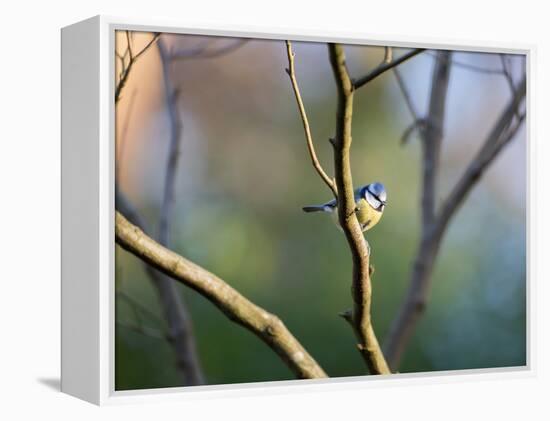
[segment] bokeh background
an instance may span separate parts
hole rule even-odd
[[[287,63],[284,41],[252,40],[220,57],[189,58],[172,63],[169,70],[170,81],[178,90],[178,111],[183,126],[176,186],[176,201],[171,238],[173,249],[226,280],[249,299],[279,316],[331,377],[356,376],[366,372],[350,327],[336,314],[350,307],[351,258],[344,238],[327,215],[302,213],[301,206],[329,200],[331,194],[310,165],[297,107],[285,68]],[[520,366],[526,363],[526,135],[523,127],[489,169],[450,224],[436,265],[430,303],[406,352],[400,372],[414,372]],[[390,71],[358,91],[355,96],[352,155],[353,176],[356,186],[378,180],[387,187],[389,205],[380,224],[367,233],[376,270],[373,280],[373,323],[382,342],[406,292],[408,276],[419,237],[420,140],[414,135],[404,147],[399,140],[411,120],[395,78]],[[154,45],[135,63],[116,109],[117,133],[117,184],[156,231],[170,133],[159,52]],[[116,390],[177,386],[181,384],[172,347],[159,333],[166,328],[156,292],[139,259],[116,247]],[[511,95],[507,80],[500,74],[501,60],[498,54],[454,52],[449,89],[438,196],[441,202],[460,176]],[[294,379],[292,373],[261,340],[226,318],[217,308],[193,291],[178,285],[192,315],[200,359],[208,384],[217,384]],[[332,173],[332,151],[327,139],[334,134],[336,92],[325,44],[295,42],[296,71],[319,157],[328,173]],[[399,67],[420,112],[427,108],[434,54],[428,50]],[[351,75],[359,77],[382,61],[383,47],[345,46]],[[234,39],[163,34],[164,41],[175,48],[220,47],[234,43]],[[506,57],[516,81],[525,70],[524,56]],[[152,34],[134,33],[136,49],[150,41]],[[116,49],[123,52],[127,38],[119,32]],[[407,50],[394,49],[395,57]]]

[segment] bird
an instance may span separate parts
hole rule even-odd
[[[379,182],[374,182],[363,186],[355,190],[354,194],[356,205],[355,211],[363,232],[373,228],[380,220],[386,206],[387,193],[383,184]],[[335,219],[335,223],[339,226],[337,207],[337,201],[334,199],[323,204],[319,205],[303,206],[303,211],[308,213],[313,212],[327,212],[332,214]]]

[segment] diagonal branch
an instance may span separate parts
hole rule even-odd
[[[321,178],[331,190],[336,199],[338,195],[336,186],[333,180],[325,172],[317,157],[314,146],[309,123],[303,102],[301,96],[295,73],[294,59],[295,55],[292,49],[291,41],[286,40],[286,46],[289,66],[286,71],[290,78],[300,114],[305,134],[306,141],[311,160],[314,167]]]
[[[289,331],[279,318],[254,304],[220,278],[159,244],[145,234],[136,226],[132,224],[120,213],[116,211],[116,221],[115,228],[116,242],[123,248],[163,273],[193,289],[217,306],[228,318],[254,333],[276,352],[279,356],[295,374],[298,378],[323,378],[328,377],[323,370]]]
[[[525,114],[521,115],[514,125],[510,125],[518,111],[519,106],[525,97],[526,93],[526,79],[525,75],[516,89],[514,95],[502,113],[484,142],[483,145],[445,201],[441,210],[438,223],[438,230],[444,230],[448,224],[453,215],[463,202],[470,191],[499,153],[513,138],[523,123],[525,118]]]
[[[401,138],[401,143],[402,145],[406,144],[409,138],[414,131],[418,130],[422,137],[424,135],[423,131],[424,131],[426,127],[426,119],[420,116],[415,106],[409,91],[399,69],[396,66],[393,70],[394,75],[398,84],[398,86],[404,99],[413,121],[406,129],[403,134]]]
[[[414,122],[418,121],[421,119],[420,115],[416,109],[410,93],[402,76],[400,71],[397,67],[393,69],[393,73],[396,79],[399,88],[405,101],[405,102]]]
[[[204,383],[204,378],[197,353],[191,318],[186,306],[181,299],[173,280],[144,262],[145,269],[157,291],[169,330],[169,334],[167,338],[174,348],[177,366],[182,375],[186,385],[199,385]],[[145,223],[137,211],[117,187],[116,192],[116,209],[126,215],[131,222],[142,230],[148,232]]]
[[[399,65],[417,55],[421,53],[426,50],[421,48],[422,49],[415,49],[390,62],[386,62],[385,60],[378,66],[366,75],[353,81],[353,85],[354,89],[360,88],[376,78],[387,71]]]
[[[349,76],[345,61],[345,54],[342,46],[335,44],[328,44],[329,56],[338,92],[336,131],[334,142],[335,177],[338,193],[338,215],[340,224],[345,234],[352,255],[353,267],[352,294],[354,305],[351,317],[353,326],[358,340],[358,348],[369,369],[372,374],[391,374],[381,350],[371,322],[371,306],[372,288],[370,276],[369,254],[370,252],[355,213],[355,202],[350,159],[350,151],[352,140],[351,131],[352,127],[353,101],[354,86]]]

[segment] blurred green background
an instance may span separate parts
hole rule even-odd
[[[183,125],[171,248],[223,278],[252,301],[278,315],[331,377],[355,376],[367,373],[350,328],[337,314],[350,307],[351,258],[345,239],[327,215],[302,213],[301,206],[329,200],[330,193],[311,166],[291,86],[284,69],[288,65],[283,41],[251,40],[235,51],[217,58],[184,60],[171,65],[170,76],[179,93],[179,111]],[[399,372],[411,372],[517,366],[526,364],[526,132],[522,128],[475,188],[450,225],[437,260],[430,302],[405,355]],[[373,280],[373,322],[382,343],[403,298],[419,235],[420,144],[416,135],[403,147],[399,139],[411,120],[392,74],[388,73],[356,92],[353,128],[352,165],[355,186],[378,180],[386,185],[389,203],[381,223],[367,233],[376,270]],[[156,231],[169,137],[169,130],[158,51],[152,47],[135,66],[117,108],[117,130],[119,186]],[[139,260],[116,247],[116,390],[180,386],[173,350],[165,339],[133,330],[136,324],[158,333],[166,328],[156,292]],[[505,78],[497,74],[475,72],[460,65],[464,63],[488,69],[501,69],[498,54],[455,53],[449,90],[438,199],[442,201],[476,151],[511,94]],[[217,384],[294,379],[292,373],[261,340],[226,318],[218,309],[193,291],[177,285],[191,312],[201,362],[208,384]],[[295,43],[297,74],[319,157],[328,173],[332,173],[332,150],[327,140],[334,134],[336,92],[324,44]],[[399,67],[419,110],[426,110],[434,56],[429,50]],[[348,64],[352,75],[359,77],[381,61],[384,48],[347,46]],[[171,46],[185,48],[209,42],[221,47],[231,39],[162,35]],[[524,71],[523,57],[511,56],[507,59],[516,78]],[[137,45],[151,35],[136,34]],[[395,49],[395,57],[406,51]]]

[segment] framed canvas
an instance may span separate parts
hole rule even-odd
[[[532,47],[390,39],[365,34],[281,33],[268,29],[260,33],[243,28],[183,26],[179,23],[131,20],[98,16],[62,29],[62,391],[97,404],[277,392],[348,387],[377,387],[381,382],[435,382],[505,376],[532,374],[529,260],[529,89]]]

